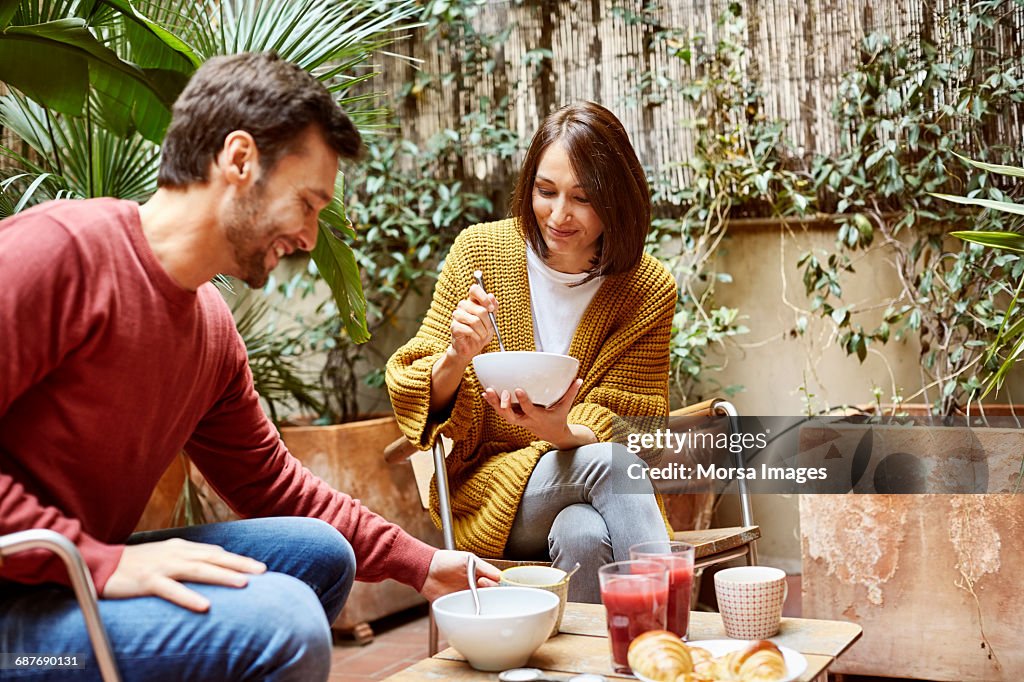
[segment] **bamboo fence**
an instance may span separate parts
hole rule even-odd
[[[420,144],[442,129],[458,129],[461,117],[474,111],[482,97],[495,103],[508,94],[508,126],[528,140],[545,115],[566,102],[596,100],[615,111],[626,127],[642,162],[655,172],[673,168],[693,152],[694,130],[686,122],[694,116],[693,106],[673,92],[656,102],[637,101],[641,73],[661,74],[676,82],[701,76],[652,38],[659,27],[677,28],[686,36],[707,35],[709,45],[721,37],[717,19],[730,3],[726,0],[660,2],[655,14],[660,26],[626,23],[617,7],[639,12],[643,0],[490,0],[473,23],[483,33],[511,27],[510,36],[495,52],[495,69],[467,88],[472,79],[454,78],[439,89],[428,89],[416,97],[407,97],[400,108],[402,135]],[[864,35],[880,31],[895,41],[924,39],[938,46],[939,54],[977,38],[957,29],[950,13],[969,9],[968,0],[869,0],[738,0],[747,24],[743,37],[748,61],[744,66],[760,85],[766,118],[784,121],[795,156],[836,152],[841,135],[830,114],[843,74],[856,65]],[[423,59],[422,69],[434,73],[458,72],[460,56],[436,50],[420,32],[398,46],[397,52]],[[1024,103],[1002,113],[981,139],[1024,151]],[[1013,55],[1024,70],[1024,1],[1009,0],[1002,10],[1010,13],[1011,26],[995,37],[1000,54]],[[505,182],[507,171],[496,159],[470,152],[455,175],[482,182]],[[373,88],[396,93],[412,75],[409,66],[384,63]],[[535,63],[536,50],[549,50],[552,58]],[[940,104],[948,93],[935,93]]]

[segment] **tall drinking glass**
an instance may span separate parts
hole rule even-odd
[[[666,628],[685,640],[687,638],[690,613],[690,606],[694,573],[694,546],[680,541],[654,541],[637,544],[630,547],[630,559],[655,561],[664,565],[669,572],[668,601]]]
[[[612,663],[614,671],[621,674],[632,673],[627,661],[628,647],[634,638],[647,631],[665,628],[668,599],[668,570],[662,563],[642,560],[616,562],[602,566],[598,572],[602,601],[607,611],[607,623],[612,653]]]

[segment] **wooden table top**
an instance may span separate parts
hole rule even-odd
[[[612,672],[604,609],[603,605],[569,603],[566,608],[559,635],[550,639],[537,650],[526,665],[559,676],[593,672],[610,677],[623,677]],[[790,618],[783,618],[779,634],[770,640],[803,653],[808,661],[808,668],[799,682],[810,682],[827,670],[837,657],[862,635],[861,627],[849,622]],[[496,680],[498,674],[480,672],[472,669],[455,649],[449,648],[387,678],[387,682],[482,682]],[[701,640],[727,639],[718,613],[691,612],[690,641],[696,644]]]

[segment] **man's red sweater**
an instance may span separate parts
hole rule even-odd
[[[216,491],[243,517],[304,516],[319,518],[338,528],[354,547],[360,580],[375,581],[390,577],[420,589],[434,550],[315,477],[290,455],[258,403],[242,340],[236,332],[228,307],[211,283],[194,292],[180,288],[161,267],[142,232],[137,204],[124,200],[53,201],[0,222],[0,534],[31,528],[50,528],[70,538],[80,549],[100,592],[119,562],[124,542],[133,530],[161,474],[183,448]],[[26,583],[69,582],[60,561],[40,551],[13,558],[0,571],[0,578]]]

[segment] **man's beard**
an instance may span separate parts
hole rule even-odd
[[[249,198],[235,200],[232,213],[225,227],[225,234],[232,247],[234,259],[239,268],[238,277],[253,289],[263,288],[269,277],[266,261],[269,245],[266,241],[277,229],[277,225],[269,216],[265,215],[262,192],[254,191]]]

